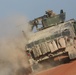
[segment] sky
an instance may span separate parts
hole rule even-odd
[[[13,17],[13,19],[16,19],[13,21],[17,20],[18,21],[23,20],[24,17],[28,18],[28,20],[31,20],[37,17],[42,16],[45,14],[45,11],[49,10],[49,9],[54,11],[55,13],[59,14],[61,9],[65,10],[63,11],[66,12],[66,20],[72,19],[72,18],[76,19],[76,9],[75,11],[76,5],[76,0],[0,0],[0,37],[2,34],[6,34],[7,33],[4,33],[8,31],[9,33],[13,24],[9,23],[10,24],[11,24],[9,27],[8,22],[8,21],[12,22],[8,19],[11,19],[8,17]],[[18,19],[21,18],[23,19]],[[13,16],[14,14],[14,17]]]
[[[29,18],[30,19],[32,19],[39,16],[44,15],[46,10],[50,9],[57,13],[59,13],[60,9],[63,9],[67,14],[68,19],[71,18],[76,18],[76,9],[75,11],[76,5],[76,0],[0,0],[0,18],[4,18],[14,13],[19,14],[20,14]]]

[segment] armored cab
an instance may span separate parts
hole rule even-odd
[[[32,24],[32,29],[33,29],[35,25],[37,29],[37,31],[33,34],[32,34],[28,42],[27,47],[27,51],[26,51],[30,58],[35,59],[33,60],[40,62],[38,61],[42,61],[51,58],[49,59],[59,60],[65,58],[73,59],[76,58],[75,39],[76,41],[75,35],[76,37],[76,21],[73,19],[71,19],[67,21],[65,21],[66,13],[62,10],[60,10],[60,14],[56,14],[51,10],[47,11],[46,10],[46,14],[33,20],[29,22],[30,24],[31,26]]]

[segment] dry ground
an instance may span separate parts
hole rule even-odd
[[[76,60],[72,61],[70,63],[64,64],[61,65],[50,69],[44,71],[37,74],[35,75],[76,75]]]

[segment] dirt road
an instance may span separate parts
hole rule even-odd
[[[63,64],[59,66],[55,67],[51,69],[46,70],[35,75],[76,75],[76,60],[75,60],[71,62],[66,64]]]

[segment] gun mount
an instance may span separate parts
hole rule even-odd
[[[32,30],[36,25],[36,28],[39,32],[39,30],[43,30],[43,29],[57,25],[60,23],[63,23],[65,20],[65,12],[62,11],[64,10],[60,10],[60,14],[58,14],[56,15],[52,10],[48,10],[47,12],[46,10],[46,14],[40,17],[36,18],[33,20],[29,22],[32,26]],[[42,25],[42,27],[38,28],[38,25]]]

